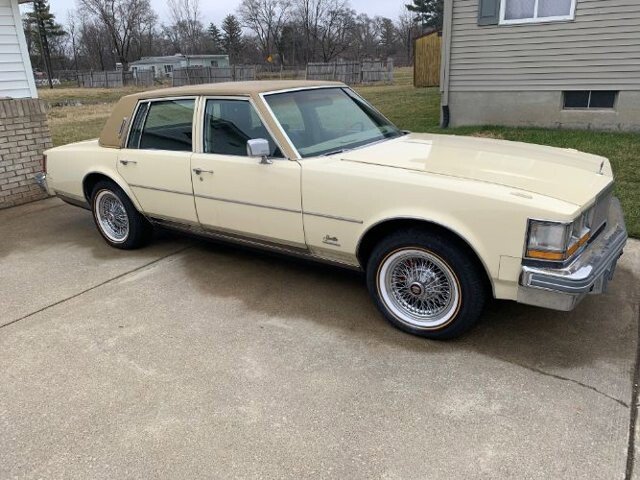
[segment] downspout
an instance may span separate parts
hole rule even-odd
[[[441,128],[445,129],[449,127],[450,121],[449,95],[450,85],[450,70],[451,48],[451,43],[453,23],[453,0],[444,0],[444,17],[443,26],[441,60],[441,76],[440,80],[441,102]]]

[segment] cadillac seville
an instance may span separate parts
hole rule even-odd
[[[477,322],[489,297],[565,311],[572,310],[586,295],[604,293],[628,238],[620,206],[613,194],[614,179],[608,159],[571,150],[496,140],[402,131],[345,84],[326,82],[264,81],[193,86],[149,91],[121,98],[99,138],[47,150],[44,170],[37,178],[48,192],[71,204],[91,209],[99,233],[109,245],[121,249],[141,248],[150,240],[154,225],[363,270],[372,300],[390,323],[409,333],[440,340],[460,336]]]

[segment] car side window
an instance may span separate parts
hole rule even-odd
[[[149,106],[148,102],[139,105],[137,112],[132,125],[127,145],[127,148],[137,149],[139,146],[142,130]]]
[[[238,156],[247,156],[247,141],[253,139],[267,139],[270,146],[270,156],[276,158],[282,158],[283,155],[261,120],[251,103],[245,100],[230,100],[212,99],[206,101],[204,128],[204,153]]]
[[[136,148],[134,141],[139,137],[137,148],[142,149],[178,151],[192,151],[193,119],[195,104],[195,99],[186,99],[182,100],[167,100],[148,103],[145,119],[139,120],[140,114],[143,108],[141,107],[132,127],[128,148]]]

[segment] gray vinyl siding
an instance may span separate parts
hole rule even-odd
[[[640,90],[640,0],[577,0],[575,20],[540,24],[478,26],[478,0],[453,0],[453,20],[451,34],[449,73],[449,92],[504,91],[553,91],[577,89]]]

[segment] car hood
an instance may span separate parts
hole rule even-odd
[[[340,154],[342,160],[430,173],[497,184],[554,198],[581,206],[589,202],[603,189],[612,182],[612,173],[609,161],[605,158],[572,150],[509,141],[449,135],[411,134],[399,138]]]

